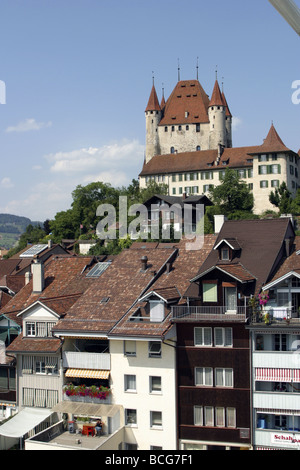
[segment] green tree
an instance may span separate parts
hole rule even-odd
[[[253,195],[245,182],[241,180],[237,172],[231,169],[227,168],[224,176],[220,178],[221,184],[213,188],[210,192],[210,197],[212,201],[221,213],[231,218],[236,212],[240,218],[241,213],[245,213],[252,214],[254,203]]]
[[[269,200],[273,205],[279,209],[280,214],[286,214],[291,212],[292,204],[292,200],[290,191],[289,191],[285,182],[281,182],[283,183],[278,187],[280,188],[275,188],[275,191],[272,191],[269,196]]]

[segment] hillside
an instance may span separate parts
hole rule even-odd
[[[32,225],[44,225],[40,222],[32,222],[29,218],[25,217],[8,214],[0,214],[0,247],[4,248],[9,249],[15,245],[19,238],[21,234],[25,232],[27,226],[31,224]]]

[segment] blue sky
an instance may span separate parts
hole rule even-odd
[[[154,72],[156,88],[160,99],[163,84],[167,98],[177,83],[177,64],[180,59],[181,79],[196,79],[196,63],[199,56],[199,80],[207,93],[211,96],[217,65],[219,81],[224,77],[224,88],[228,103],[235,120],[233,146],[260,145],[267,134],[272,121],[285,144],[297,152],[300,147],[299,128],[300,106],[292,103],[292,82],[300,80],[299,57],[300,39],[267,0],[191,0],[184,2],[175,0],[1,0],[0,9],[1,24],[0,37],[0,79],[6,85],[6,104],[0,104],[0,212],[16,214],[43,221],[70,207],[72,200],[71,193],[79,183],[84,185],[97,180],[111,183],[116,186],[127,185],[138,176],[143,162],[145,135],[144,111],[150,94]]]

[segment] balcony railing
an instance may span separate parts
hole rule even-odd
[[[191,321],[189,322],[197,321],[215,321],[242,322],[246,322],[250,314],[251,309],[245,306],[241,307],[237,307],[233,310],[229,310],[227,306],[173,306],[172,309],[172,321]]]
[[[110,362],[111,357],[109,353],[91,353],[83,352],[63,351],[63,367],[70,368],[88,369],[103,370],[110,370],[111,367]]]

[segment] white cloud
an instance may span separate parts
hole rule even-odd
[[[43,221],[49,218],[53,218],[57,212],[64,211],[71,207],[72,199],[72,191],[80,184],[84,186],[92,182],[101,181],[105,183],[109,183],[114,187],[127,186],[133,178],[136,178],[142,167],[144,159],[144,147],[135,140],[131,141],[126,140],[98,147],[83,148],[66,152],[60,152],[43,156],[49,167],[47,172],[40,171],[40,165],[35,165],[31,167],[35,172],[30,184],[24,186],[21,194],[15,195],[15,200],[0,200],[0,212],[24,215],[33,220]],[[6,185],[11,181],[6,180]]]
[[[233,116],[232,119],[232,128],[234,131],[238,129],[237,128],[241,126],[242,125],[242,121],[239,117],[235,116]]]
[[[99,147],[82,148],[68,152],[58,152],[44,156],[50,162],[51,166],[50,170],[55,173],[88,173],[92,170],[94,175],[99,172],[101,174],[107,171],[112,175],[115,170],[119,171],[120,167],[128,169],[139,164],[141,166],[143,161],[144,147],[135,140],[131,141],[123,141],[119,143],[115,143]]]
[[[14,185],[9,177],[4,177],[0,182],[0,186],[1,188],[8,189],[14,187]]]
[[[16,125],[7,127],[5,131],[6,133],[15,132],[25,132],[35,130],[39,130],[43,128],[51,127],[52,126],[52,122],[51,121],[44,123],[46,122],[38,122],[34,119],[33,118],[29,118],[25,120],[20,122]]]

